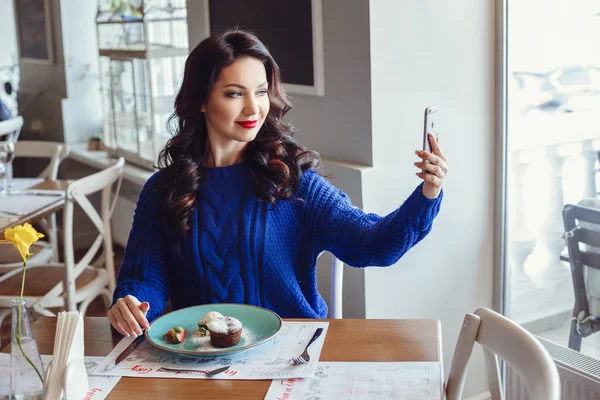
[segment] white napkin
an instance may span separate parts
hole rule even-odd
[[[18,190],[18,191],[22,190],[27,189],[40,183],[44,181],[44,178],[15,178],[11,179],[8,186],[9,186],[9,190]]]
[[[84,363],[83,318],[78,311],[73,311],[69,312],[60,312],[58,315],[52,362],[48,366],[46,371],[45,388],[45,398],[48,400],[59,400],[63,398],[67,400],[84,398],[88,390],[88,377]]]

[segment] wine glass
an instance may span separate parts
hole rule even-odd
[[[9,177],[8,175],[10,166],[14,157],[15,149],[14,142],[10,141],[2,141],[0,144],[0,170],[2,173],[3,178],[2,181],[2,186],[0,190],[0,195],[4,196],[8,195],[9,189]]]

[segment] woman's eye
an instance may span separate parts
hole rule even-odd
[[[263,96],[267,94],[268,94],[268,90],[264,89],[262,90],[260,90],[257,94],[261,96]]]
[[[239,97],[243,94],[240,92],[229,92],[228,94],[227,92],[227,97],[234,98]]]

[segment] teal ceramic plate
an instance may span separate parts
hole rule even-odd
[[[209,304],[189,307],[177,310],[159,317],[150,324],[151,329],[146,331],[146,337],[151,344],[160,349],[181,354],[206,355],[218,355],[239,352],[259,345],[275,337],[282,330],[282,320],[277,314],[264,308],[240,304]],[[235,317],[243,324],[241,339],[237,345],[226,348],[213,347],[210,343],[210,337],[201,337],[198,333],[198,322],[209,311],[216,311],[225,316]],[[180,326],[186,329],[186,334],[184,342],[179,344],[174,344],[165,341],[165,333],[175,326]]]

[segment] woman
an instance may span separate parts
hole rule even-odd
[[[183,82],[176,98],[173,120],[177,121],[176,131],[159,157],[160,170],[149,179],[139,196],[133,224],[108,317],[112,325],[123,335],[139,335],[151,320],[161,315],[169,296],[174,309],[200,304],[227,302],[253,304],[273,310],[283,317],[325,318],[328,309],[316,286],[316,258],[323,250],[330,251],[346,263],[355,267],[391,265],[428,233],[441,201],[441,186],[447,170],[446,159],[435,141],[430,138],[433,153],[416,152],[423,161],[414,163],[423,182],[400,208],[384,218],[354,208],[345,194],[335,188],[317,173],[318,155],[303,148],[292,138],[293,128],[282,121],[291,106],[281,88],[279,68],[263,44],[252,33],[233,31],[203,40],[191,53],[186,62]]]

